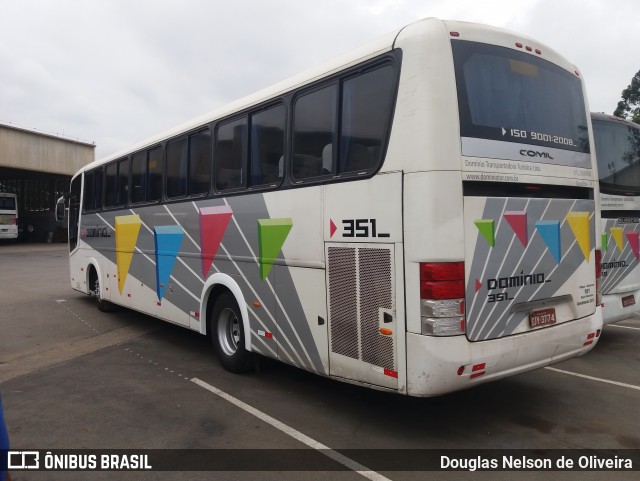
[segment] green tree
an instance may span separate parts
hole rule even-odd
[[[613,114],[618,117],[627,119],[639,124],[640,124],[640,70],[633,77],[628,87],[623,90],[621,95],[622,99],[618,104]]]

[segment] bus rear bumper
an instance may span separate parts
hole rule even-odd
[[[596,345],[602,326],[602,311],[598,307],[595,313],[588,317],[547,328],[487,341],[469,342],[465,336],[440,337],[426,336],[407,332],[407,359],[412,360],[407,363],[407,395],[426,397],[439,395],[472,387],[479,384],[550,365],[587,352]]]
[[[13,226],[1,225],[0,228],[0,239],[17,239],[18,237],[18,231],[17,226]]]
[[[608,294],[603,296],[603,324],[605,325],[617,322],[626,319],[635,315],[640,314],[640,291],[629,291],[629,292],[614,294]],[[633,299],[633,303],[626,306],[624,305],[630,302],[631,296]]]

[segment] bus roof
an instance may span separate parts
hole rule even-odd
[[[611,114],[607,114],[598,112],[592,112],[591,115],[592,120],[607,121],[617,122],[625,125],[632,128],[640,129],[640,125],[623,118],[618,117]]]
[[[102,164],[155,145],[165,140],[197,128],[211,122],[231,115],[279,96],[330,74],[392,50],[401,33],[405,32],[409,35],[424,34],[427,30],[440,29],[444,31],[458,31],[463,33],[466,40],[471,40],[489,42],[515,49],[518,44],[513,42],[514,36],[527,45],[532,45],[544,49],[544,58],[560,65],[565,69],[578,71],[575,67],[553,49],[529,37],[501,28],[477,23],[445,20],[429,17],[414,22],[374,40],[331,59],[323,63],[242,98],[231,102],[209,112],[86,165],[77,172],[88,170]]]
[[[95,161],[85,166],[80,170],[88,170],[98,165],[121,157],[156,144],[164,140],[196,128],[210,122],[233,114],[273,98],[318,79],[349,66],[390,51],[400,30],[397,30],[364,45],[351,50],[310,69],[269,86],[254,93],[226,104],[212,111],[188,121],[117,152]]]

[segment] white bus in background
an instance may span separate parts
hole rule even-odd
[[[587,352],[596,343],[602,324],[597,277],[599,260],[595,197],[598,188],[590,148],[590,125],[582,78],[576,68],[554,50],[530,38],[493,27],[426,18],[330,62],[83,168],[72,178],[69,205],[71,287],[96,297],[99,306],[123,305],[209,335],[222,365],[233,372],[247,370],[256,354],[277,359],[324,376],[414,396],[436,396],[547,365]]]
[[[612,116],[601,113],[591,113],[600,182],[602,229],[602,283],[604,324],[612,323],[628,318],[640,311],[640,253],[639,246],[640,224],[640,125]]]
[[[16,194],[4,193],[0,193],[0,239],[10,239],[14,240],[18,238],[18,211],[17,198]]]

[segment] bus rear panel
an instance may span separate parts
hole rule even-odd
[[[17,196],[14,194],[0,193],[0,239],[17,239],[18,235],[18,217]]]
[[[599,256],[596,219],[596,194],[589,136],[589,126],[583,84],[578,71],[548,48],[530,39],[519,38],[502,31],[482,32],[465,23],[445,22],[451,45],[459,116],[460,146],[455,154],[460,160],[460,177],[453,172],[431,171],[427,161],[423,172],[407,175],[405,205],[433,202],[429,187],[437,183],[451,186],[437,189],[450,198],[459,195],[462,202],[451,201],[431,216],[434,225],[424,225],[423,242],[407,239],[408,245],[417,245],[408,256],[407,279],[419,278],[420,330],[407,333],[408,371],[408,393],[416,395],[434,395],[554,363],[586,352],[596,344],[602,324],[598,285]],[[449,241],[438,250],[428,246],[428,237],[443,237]],[[404,218],[408,225],[421,213],[417,210]],[[462,246],[452,238],[451,232],[462,233]],[[406,236],[414,236],[413,229],[406,227]]]
[[[637,314],[640,310],[640,253],[639,244],[640,222],[640,126],[616,117],[595,113],[591,113],[600,180],[602,227],[602,264],[603,322],[608,324],[623,320]]]

